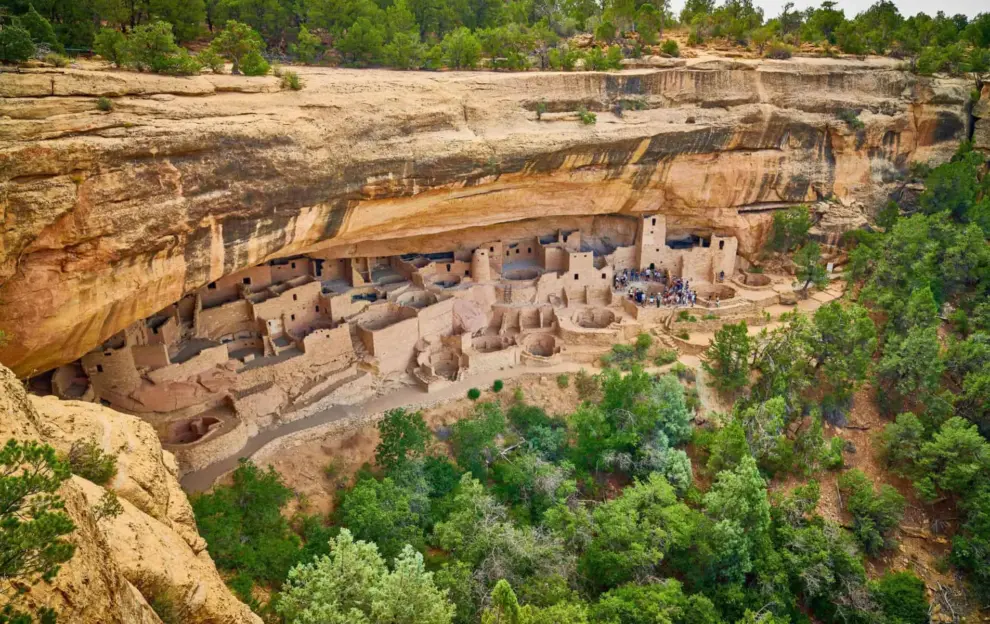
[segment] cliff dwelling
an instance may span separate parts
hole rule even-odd
[[[676,282],[690,285],[692,293],[722,292],[721,301],[731,300],[733,288],[725,283],[737,273],[737,238],[704,231],[668,233],[664,214],[607,218],[586,231],[554,229],[538,219],[522,229],[532,231],[530,236],[487,240],[476,245],[375,257],[338,257],[339,249],[319,250],[287,258],[274,259],[214,280],[147,318],[132,324],[80,359],[50,373],[51,391],[58,396],[95,401],[150,421],[187,471],[238,448],[261,428],[305,417],[336,403],[360,400],[373,394],[385,379],[395,379],[428,393],[474,374],[520,365],[545,366],[566,360],[589,361],[612,343],[637,335],[646,323],[671,314],[676,306],[656,304],[665,288]],[[703,295],[694,305],[715,308],[712,298]]]

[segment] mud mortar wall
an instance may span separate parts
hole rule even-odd
[[[751,62],[694,59],[685,67],[617,73],[426,73],[300,68],[307,88],[299,92],[280,92],[276,78],[206,76],[180,78],[67,69],[6,74],[0,88],[0,193],[6,228],[0,234],[0,327],[13,337],[0,359],[22,377],[76,359],[123,328],[236,271],[271,260],[319,250],[324,258],[373,257],[437,250],[430,237],[456,247],[460,231],[539,218],[561,221],[595,215],[664,213],[669,228],[709,228],[721,236],[736,236],[743,255],[758,249],[775,206],[832,196],[844,203],[877,204],[913,161],[946,160],[967,132],[969,84],[962,80],[920,78],[897,70],[894,62],[815,59]],[[540,100],[566,111],[585,103],[601,113],[592,128],[570,121],[537,121],[534,106]],[[619,98],[640,98],[646,106],[618,117],[608,112]],[[837,119],[837,110],[858,109],[865,128],[855,131]],[[114,112],[99,113],[94,100],[101,95],[114,97]]]

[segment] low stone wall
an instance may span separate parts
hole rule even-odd
[[[180,477],[188,473],[207,467],[219,458],[227,457],[234,454],[244,447],[250,437],[257,433],[257,428],[252,427],[241,421],[235,419],[224,421],[220,428],[204,439],[189,444],[179,445],[171,445],[163,444],[164,449],[171,452],[175,456],[179,469]]]

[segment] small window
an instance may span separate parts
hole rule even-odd
[[[217,286],[215,282],[209,283],[207,288],[210,290],[214,290],[218,287]]]
[[[527,253],[532,253],[532,248],[530,247],[531,248],[527,248]]]
[[[521,250],[517,249],[515,250],[517,255],[521,252],[519,251]]]
[[[465,270],[465,276],[470,276],[470,270]]]
[[[102,373],[104,371],[103,366],[98,364],[96,367],[98,373]]]
[[[579,278],[579,274],[575,273],[574,276],[574,280],[578,280]]]
[[[510,256],[510,252],[511,253],[508,249],[506,252],[506,256]]]
[[[656,224],[656,218],[653,218],[652,221],[652,225],[655,226]]]
[[[568,239],[568,234],[564,234],[563,237],[563,242],[565,242],[566,243]]]
[[[607,279],[607,277],[606,273],[602,273],[601,276],[602,279]]]
[[[450,272],[451,270],[451,265],[449,264],[447,264],[446,267],[447,272]]]
[[[294,321],[295,321],[295,317],[296,318],[294,314],[293,313],[290,317],[291,320]]]
[[[494,246],[490,247],[490,252],[494,252],[494,247],[492,247]]]
[[[725,241],[719,241],[719,249],[722,250],[724,249],[724,245]]]
[[[318,314],[321,311],[319,306],[315,306],[315,310]]]
[[[292,297],[293,301],[297,301],[297,294],[293,294]]]
[[[246,285],[250,285],[251,283],[251,279],[250,277],[246,277],[241,281]]]
[[[157,335],[158,333],[158,327],[154,327],[152,328],[153,334]]]
[[[291,263],[291,268],[294,269],[296,268],[296,263],[294,262]]]

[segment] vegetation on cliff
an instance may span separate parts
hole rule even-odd
[[[571,414],[553,417],[518,395],[474,403],[472,416],[458,422],[436,440],[418,413],[398,409],[381,420],[377,464],[360,472],[331,517],[282,519],[290,495],[275,473],[244,464],[233,481],[194,502],[198,521],[211,553],[250,599],[255,583],[274,593],[261,609],[271,621],[482,622],[767,622],[925,622],[929,613],[924,584],[908,571],[868,578],[865,560],[894,550],[907,497],[961,516],[948,561],[965,574],[979,597],[990,596],[990,490],[983,481],[990,468],[988,405],[990,254],[986,216],[990,187],[981,159],[965,145],[953,160],[926,173],[926,189],[913,210],[884,210],[888,228],[850,234],[850,300],[823,305],[812,315],[786,314],[774,328],[752,333],[744,324],[724,326],[703,358],[711,385],[735,402],[717,427],[696,427],[682,378],[647,373],[636,363],[576,378],[584,402]],[[856,469],[842,472],[836,482],[849,523],[841,525],[820,514],[821,478],[843,467],[847,446],[840,437],[825,438],[824,422],[842,423],[852,408],[853,397],[868,378],[889,424],[876,438],[888,468],[913,480],[914,492],[885,485]],[[774,246],[796,253],[810,245],[806,216],[795,212],[779,218]]]
[[[145,38],[145,29],[154,30],[160,44],[173,36],[180,44],[230,32],[232,23],[255,34],[260,46],[248,53],[246,65],[259,74],[269,71],[260,54],[308,63],[329,62],[353,66],[384,65],[404,69],[473,68],[485,57],[492,69],[572,69],[580,57],[589,69],[608,69],[597,62],[608,53],[618,59],[651,52],[678,56],[678,42],[662,37],[672,26],[689,33],[688,42],[694,46],[713,39],[747,47],[768,58],[788,58],[801,43],[817,44],[824,53],[877,54],[909,59],[913,68],[923,74],[990,71],[990,13],[982,13],[972,20],[963,15],[919,14],[905,18],[891,1],[881,0],[851,19],[830,0],[818,7],[795,12],[789,2],[779,16],[768,18],[749,0],[689,0],[678,17],[672,13],[668,0],[640,1],[610,0],[600,3],[577,0],[554,3],[520,0],[514,2],[434,0],[391,0],[376,3],[365,0],[278,0],[262,3],[252,0],[160,0],[149,3],[106,3],[101,0],[60,1],[56,0],[1,0],[0,7],[8,12],[0,32],[0,60],[19,61],[31,56],[35,44],[58,49],[94,49],[119,66],[117,51],[105,45],[107,39],[122,39],[124,34]],[[160,48],[160,63],[136,65],[159,72],[184,74],[210,66],[210,53],[197,59],[171,44]],[[568,39],[577,33],[591,34],[596,44],[585,52],[573,48]],[[234,69],[240,69],[241,60],[234,56]]]

